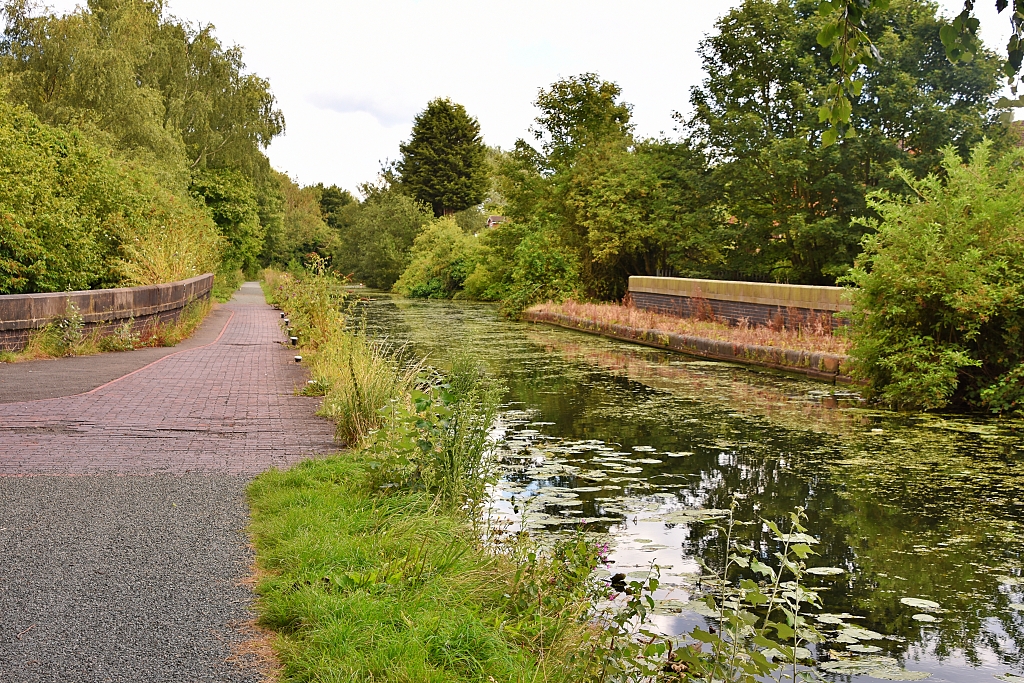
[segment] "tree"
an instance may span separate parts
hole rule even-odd
[[[854,105],[850,98],[858,98],[865,82],[860,76],[864,67],[876,67],[887,58],[872,41],[872,32],[867,23],[873,9],[883,11],[889,8],[891,0],[818,0],[817,11],[825,19],[816,37],[818,44],[831,50],[830,62],[836,66],[834,77],[826,88],[819,112],[819,120],[828,124],[821,137],[823,146],[829,146],[848,133]],[[974,14],[975,0],[964,0],[964,10],[950,23],[941,25],[937,32],[947,58],[952,63],[969,63],[987,52],[982,48],[978,33],[981,24]],[[1007,45],[1006,58],[999,66],[1000,73],[1006,77],[1013,93],[1017,93],[1017,78],[1024,60],[1024,0],[995,0],[996,11],[1000,13],[1012,5],[1010,16],[1011,34]],[[1005,101],[1002,106],[1024,106],[1024,97]]]
[[[432,217],[429,208],[393,188],[379,189],[364,200],[343,224],[339,223],[339,242],[332,261],[335,269],[371,287],[389,290],[409,265],[411,248],[415,239]]]
[[[590,73],[561,80],[539,92],[536,104],[540,111],[531,130],[539,149],[519,139],[513,151],[499,158],[498,192],[506,201],[504,212],[522,226],[529,226],[517,255],[518,264],[531,263],[534,255],[551,265],[550,251],[565,250],[567,259],[556,267],[520,267],[519,273],[530,273],[532,297],[550,291],[534,282],[545,273],[559,273],[559,291],[578,290],[591,297],[614,299],[623,296],[629,274],[704,273],[708,262],[722,260],[714,243],[717,210],[708,186],[708,159],[699,145],[661,141],[637,141],[633,139],[629,104],[620,100],[621,88]],[[467,286],[474,291],[526,291],[512,286],[513,271],[500,268],[488,257],[483,266],[489,274],[501,272],[504,284],[499,287],[481,277],[471,279]],[[546,255],[528,253],[533,247],[545,249]]]
[[[253,276],[258,269],[266,230],[260,220],[259,205],[254,185],[246,176],[237,171],[229,169],[210,169],[196,175],[191,187],[194,194],[205,201],[221,234],[227,240],[223,256],[227,270],[241,269],[248,275]]]
[[[413,298],[451,298],[461,291],[468,276],[473,272],[479,257],[479,247],[477,238],[466,234],[453,217],[447,216],[433,220],[416,238],[412,246],[410,263],[394,286],[394,291]]]
[[[464,107],[449,100],[438,98],[429,103],[424,111],[416,116],[410,140],[399,147],[402,157],[397,165],[401,189],[414,199],[430,206],[436,216],[447,215],[480,203],[484,198],[490,182],[487,175],[486,148],[481,138],[479,122],[468,115]]]
[[[998,61],[985,53],[967,67],[955,67],[942,57],[935,4],[918,0],[895,0],[885,12],[872,15],[873,31],[891,58],[862,73],[863,86],[850,125],[858,135],[824,148],[816,143],[826,128],[815,108],[832,77],[829,56],[816,40],[818,22],[814,2],[803,0],[748,0],[718,21],[718,32],[703,40],[699,51],[708,76],[690,95],[694,114],[685,122],[689,136],[707,146],[723,201],[731,215],[732,236],[726,269],[740,277],[829,285],[850,266],[866,228],[852,219],[866,214],[865,193],[878,186],[906,193],[906,186],[890,179],[889,173],[898,162],[919,177],[939,169],[942,146],[952,143],[964,152],[988,134],[998,139],[1005,135],[992,106],[998,83]]]
[[[221,245],[217,231],[201,202],[174,192],[162,184],[159,175],[119,158],[111,148],[103,146],[76,130],[46,125],[25,108],[14,106],[0,99],[0,223],[0,294],[43,292],[149,284],[178,280],[208,272],[219,262]]]
[[[115,148],[140,153],[179,172],[230,165],[252,176],[270,176],[269,165],[261,151],[284,130],[284,121],[266,80],[245,72],[240,48],[224,48],[213,34],[212,26],[194,27],[163,16],[163,4],[138,0],[90,0],[87,6],[61,17],[51,14],[31,15],[29,0],[5,0],[2,11],[7,24],[0,47],[0,65],[11,81],[11,98],[24,103],[46,123],[83,125],[107,136]]]
[[[280,224],[267,232],[263,246],[261,263],[278,266],[300,266],[312,252],[322,256],[329,256],[338,249],[340,240],[337,231],[328,226],[322,214],[322,200],[324,189],[322,185],[301,188],[284,173],[276,173],[277,179],[283,199]]]

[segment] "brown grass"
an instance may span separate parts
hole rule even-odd
[[[848,353],[850,343],[841,329],[834,334],[830,325],[819,316],[805,325],[794,327],[787,327],[776,320],[771,326],[754,326],[743,322],[734,326],[719,322],[679,317],[642,310],[627,305],[583,303],[567,301],[560,304],[550,302],[533,306],[528,311],[570,316],[604,324],[617,324],[636,329],[647,329],[737,343],[843,355]]]

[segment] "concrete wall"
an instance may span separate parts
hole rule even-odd
[[[808,321],[816,316],[827,316],[833,326],[845,323],[842,319],[834,317],[834,313],[851,309],[844,297],[845,288],[832,287],[644,276],[631,276],[629,280],[629,296],[637,308],[684,317],[701,317],[701,313],[712,312],[715,318],[735,324],[743,317],[753,324],[766,325],[778,321],[792,326]]]
[[[206,274],[183,281],[139,287],[54,293],[14,295],[0,295],[0,350],[20,350],[24,347],[33,331],[53,321],[64,317],[69,301],[76,306],[83,318],[87,332],[97,328],[111,329],[131,318],[135,327],[140,330],[149,325],[177,320],[183,309],[191,302],[211,297],[214,274]]]

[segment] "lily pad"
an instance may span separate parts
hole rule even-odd
[[[864,628],[853,626],[847,626],[840,631],[840,635],[845,637],[854,639],[858,641],[863,640],[876,640],[884,638],[883,634]]]
[[[686,524],[694,522],[720,518],[728,516],[729,510],[713,509],[684,509],[669,512],[648,518],[646,521],[656,521],[677,524]]]
[[[930,614],[920,613],[912,616],[913,619],[920,622],[928,623],[932,623],[937,622],[942,620]]]
[[[840,575],[845,573],[845,570],[835,567],[813,567],[807,569],[806,572],[813,575],[824,576]]]
[[[874,654],[882,651],[882,648],[874,645],[864,645],[859,643],[857,644],[849,645],[847,649],[852,652],[863,654]]]
[[[1010,609],[1011,609],[1019,611],[1024,611],[1024,603],[1012,603],[1009,605]]]
[[[903,669],[894,658],[875,655],[869,655],[861,657],[825,662],[818,666],[821,670],[833,673],[851,675],[861,674],[884,680],[911,681],[922,680],[930,677],[931,673]]]
[[[1024,676],[1017,675],[1012,673],[1006,673],[1002,675],[996,675],[993,677],[1004,682],[1008,683],[1024,683]]]
[[[936,602],[920,598],[904,597],[899,600],[903,604],[918,609],[929,611],[936,611],[941,610],[941,606]]]

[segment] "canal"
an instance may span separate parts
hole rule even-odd
[[[612,571],[642,578],[657,564],[663,581],[655,624],[666,633],[679,634],[709,618],[702,603],[692,600],[699,572],[697,556],[712,564],[722,561],[722,536],[714,527],[735,499],[737,519],[783,521],[798,505],[807,511],[809,532],[820,540],[808,565],[827,569],[811,578],[825,601],[819,623],[832,637],[817,653],[835,661],[829,678],[840,680],[903,680],[1024,682],[1024,421],[927,414],[901,415],[867,408],[855,393],[816,382],[699,359],[551,327],[502,320],[489,304],[398,299],[372,294],[362,303],[369,332],[405,344],[441,365],[451,349],[467,350],[509,387],[500,429],[505,438],[497,454],[501,475],[492,492],[491,510],[542,537],[582,528],[611,545]],[[749,542],[769,556],[773,549],[763,526],[755,524],[743,528]],[[834,626],[840,620],[859,629],[843,632]]]

